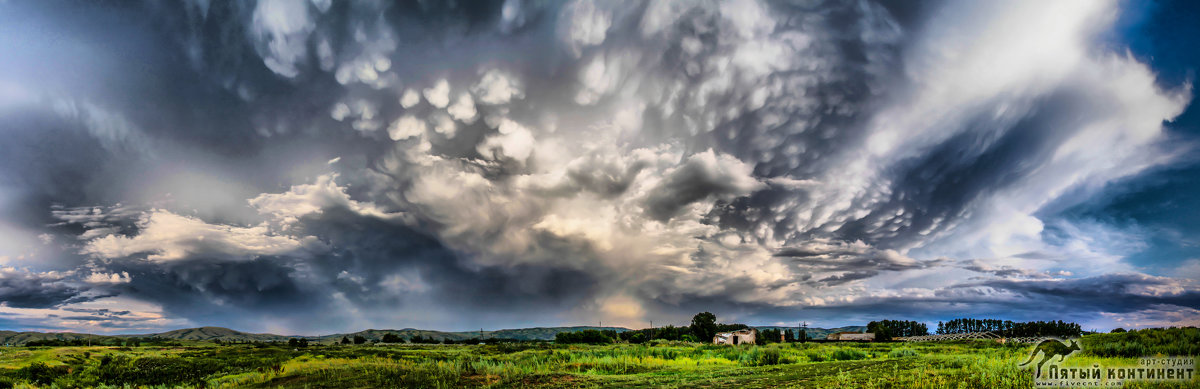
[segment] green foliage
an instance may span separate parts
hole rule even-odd
[[[1121,333],[1098,334],[1082,337],[1080,343],[1084,354],[1102,357],[1123,357],[1130,358],[1159,355],[1176,356],[1200,356],[1200,329],[1194,328],[1177,328],[1132,330]]]
[[[695,315],[692,320],[690,327],[692,335],[699,339],[702,339],[706,341],[711,341],[715,336],[718,331],[718,328],[715,315],[709,312],[702,312]]]
[[[405,341],[401,337],[393,333],[387,333],[382,337],[381,341],[384,343],[402,343]],[[416,338],[420,338],[419,334]],[[417,341],[413,343],[418,343]]]
[[[69,374],[69,368],[66,366],[50,366],[42,362],[37,362],[18,370],[18,376],[30,382],[42,385],[49,385],[59,378]]]
[[[1076,337],[1082,335],[1082,330],[1080,324],[1058,321],[1015,322],[1006,320],[961,318],[948,321],[943,323],[939,322],[938,334],[947,334],[981,332],[991,331],[1004,336],[1013,337],[1030,337],[1043,336]]]
[[[367,342],[366,338],[360,335],[355,335],[353,340],[354,344],[363,344]]]
[[[840,348],[835,350],[830,355],[832,360],[844,361],[849,360],[858,360],[863,359],[868,357],[867,353],[857,349],[852,349]]]
[[[770,343],[780,343],[782,333],[777,329],[763,329],[765,330],[758,331],[758,335],[756,337],[756,345],[764,345]]]
[[[880,341],[887,341],[897,337],[919,336],[928,335],[928,330],[925,324],[920,322],[904,320],[883,320],[881,321],[873,321],[867,324],[867,332],[875,333],[875,340]]]
[[[169,388],[307,387],[314,388],[366,387],[425,388],[476,387],[727,387],[952,388],[1025,388],[1033,385],[1029,372],[1015,366],[1027,357],[1032,345],[988,342],[909,343],[774,343],[763,346],[726,346],[655,339],[643,343],[563,344],[506,341],[492,338],[464,345],[382,344],[368,348],[313,344],[298,350],[283,343],[233,344],[174,347],[118,347],[4,348],[0,361],[10,364],[0,370],[0,389],[9,387],[38,388],[130,387]],[[1195,355],[1197,329],[1135,330],[1128,333],[1087,335],[1080,342],[1103,351],[1106,344],[1124,344],[1152,354]],[[1087,363],[1109,363],[1097,356],[1077,356]],[[592,334],[617,339],[627,335],[593,330]],[[1196,383],[1151,385],[1155,387],[1196,387]]]
[[[589,329],[587,330],[572,332],[561,332],[555,335],[555,343],[564,344],[609,344],[614,342],[613,337],[601,331]]]

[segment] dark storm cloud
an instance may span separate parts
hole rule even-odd
[[[828,285],[836,285],[874,277],[882,271],[899,271],[920,269],[939,264],[939,260],[920,262],[890,250],[879,250],[861,243],[832,245],[816,242],[808,245],[784,248],[776,252],[774,256],[788,261],[794,266],[810,271],[842,272],[822,278],[817,281]]]
[[[114,311],[106,308],[96,309],[67,308],[66,308],[63,308],[64,311],[80,313],[86,313],[91,314],[97,316],[114,317],[121,316],[125,316],[129,315],[132,311]]]
[[[658,186],[652,189],[652,194],[647,198],[646,208],[649,218],[666,222],[684,207],[712,196],[724,196],[748,194],[758,187],[760,183],[744,178],[747,172],[735,170],[741,167],[739,162],[722,163],[711,152],[694,155],[684,164],[668,174]],[[735,171],[727,171],[731,165]]]
[[[827,277],[819,280],[819,282],[829,285],[837,285],[856,280],[866,279],[874,276],[878,274],[878,272],[870,271],[859,271],[855,272],[849,272],[838,275]]]
[[[1005,265],[994,266],[979,260],[962,262],[962,268],[976,272],[989,274],[1003,279],[1024,278],[1049,278],[1054,276],[1048,272],[1039,272],[1028,269],[1023,269]]]
[[[47,308],[60,306],[66,304],[88,301],[105,296],[94,294],[85,294],[89,288],[68,278],[73,275],[54,272],[47,272],[39,273],[26,270],[10,268],[0,268],[0,302],[5,306],[17,308]]]
[[[500,305],[513,309],[545,309],[569,307],[595,291],[599,269],[584,269],[550,265],[534,259],[531,263],[508,266],[473,266],[465,259],[472,254],[454,252],[430,235],[405,225],[355,213],[345,209],[325,209],[320,215],[305,219],[300,230],[329,242],[333,252],[315,259],[312,264],[314,273],[330,275],[344,274],[353,278],[353,287],[340,289],[350,298],[362,302],[384,302],[402,300],[404,294],[426,294],[460,306],[486,307]],[[568,242],[555,242],[556,238],[546,237],[538,245],[546,250],[541,255],[559,257],[586,255]],[[418,276],[406,288],[380,293],[389,276],[412,271]]]
[[[1066,307],[1081,311],[1096,311],[1120,313],[1144,310],[1156,305],[1169,305],[1196,309],[1200,307],[1200,293],[1195,290],[1194,285],[1186,284],[1170,278],[1150,276],[1142,274],[1108,274],[1100,276],[1062,280],[1032,280],[1028,281],[1006,280],[987,281],[980,284],[998,290],[1017,294],[1026,298],[1032,303],[1045,306]]]

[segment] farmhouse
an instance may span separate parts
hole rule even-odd
[[[836,341],[873,341],[875,337],[874,333],[843,332],[831,334],[827,335],[827,340]]]
[[[729,332],[723,332],[717,333],[713,340],[714,344],[736,345],[745,343],[752,344],[756,343],[757,330],[753,329],[744,329],[739,331]]]

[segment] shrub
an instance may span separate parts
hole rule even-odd
[[[23,368],[19,369],[18,374],[27,380],[42,385],[50,385],[57,379],[70,373],[68,366],[50,366],[42,362],[37,362]]]
[[[845,361],[843,360],[858,360],[867,358],[867,354],[865,352],[855,349],[843,349],[845,348],[836,350],[830,355],[833,360]]]
[[[888,356],[892,358],[898,358],[918,356],[919,353],[909,348],[898,348],[890,351]]]
[[[772,347],[767,347],[763,352],[760,358],[758,365],[776,365],[781,363],[781,352],[778,348]]]

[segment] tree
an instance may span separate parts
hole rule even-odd
[[[351,340],[347,337],[345,336],[341,339],[340,343],[344,345],[351,344]]]
[[[693,335],[700,341],[710,341],[715,337],[717,330],[716,316],[709,312],[702,312],[695,315],[692,320],[690,328]]]
[[[1112,333],[1123,333],[1127,332],[1125,329],[1121,328],[1116,328],[1109,332]]]
[[[367,342],[367,339],[360,335],[356,335],[353,340],[354,344],[363,344]]]
[[[564,344],[576,343],[599,344],[606,344],[613,343],[613,338],[604,332],[592,329],[573,332],[560,332],[555,335],[555,343]]]
[[[392,333],[388,333],[383,336],[382,341],[384,343],[403,343],[403,339],[397,335]]]

